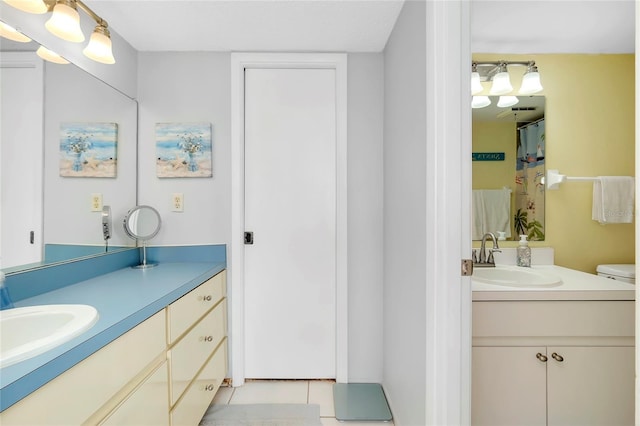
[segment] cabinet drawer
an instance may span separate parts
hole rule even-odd
[[[42,387],[38,390],[1,413],[0,420],[1,425],[63,425],[80,424],[104,404],[136,375],[165,350],[165,311],[162,310],[100,350]]]
[[[227,342],[226,338],[218,348],[215,353],[188,389],[184,396],[174,408],[171,413],[172,426],[195,425],[199,423],[215,395],[226,374],[227,354]]]
[[[498,302],[473,302],[473,337],[531,337],[535,336],[550,337],[631,337],[635,335],[635,302],[631,301],[517,301],[511,302],[502,301]]]
[[[100,424],[104,425],[123,426],[127,425],[136,426],[156,426],[169,425],[168,382],[168,377],[167,364],[165,361],[154,373],[145,380],[137,390],[133,393],[115,410]]]
[[[226,271],[222,271],[173,303],[168,308],[168,344],[173,344],[181,335],[213,306],[226,295]]]
[[[175,403],[195,376],[199,370],[225,336],[226,310],[226,300],[223,300],[171,349],[168,354],[171,368],[171,404]]]

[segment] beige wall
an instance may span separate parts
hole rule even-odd
[[[544,90],[541,94],[546,96],[546,169],[557,169],[568,176],[594,176],[619,175],[634,176],[635,162],[634,107],[635,103],[634,66],[634,55],[485,55],[475,54],[473,60],[535,60],[538,65]],[[601,225],[591,219],[592,184],[587,182],[568,182],[561,185],[560,189],[546,192],[546,241],[532,242],[532,246],[549,246],[555,248],[555,264],[595,274],[598,263],[634,263],[635,230],[633,224]],[[513,94],[517,94],[524,67],[511,67]],[[515,243],[507,242],[503,246],[515,246]]]

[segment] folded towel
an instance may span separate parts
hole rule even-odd
[[[634,178],[625,176],[600,176],[594,181],[593,192],[592,219],[602,224],[623,223],[632,223],[633,218],[634,198]]]
[[[510,221],[511,209],[510,205],[511,197],[511,192],[508,188],[498,190],[473,190],[472,195],[472,210],[473,214],[472,229],[472,239],[477,240],[481,239],[484,234],[491,232],[497,235],[498,232],[505,232],[505,237],[511,237],[511,231]]]

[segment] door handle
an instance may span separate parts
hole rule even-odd
[[[244,232],[244,244],[247,245],[253,245],[254,241],[253,232]]]

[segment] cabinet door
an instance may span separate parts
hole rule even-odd
[[[546,425],[546,366],[547,362],[543,362],[547,352],[545,347],[472,347],[472,425],[510,426],[517,425]],[[540,359],[535,355],[540,354]]]
[[[563,425],[578,425],[582,426],[595,425],[634,425],[634,404],[635,356],[633,347],[548,347],[548,417],[550,426]]]

